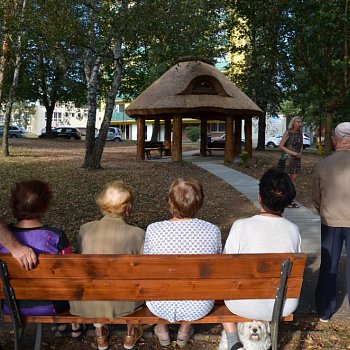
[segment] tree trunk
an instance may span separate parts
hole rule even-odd
[[[90,162],[95,163],[95,160],[92,160],[93,155],[92,155],[95,144],[95,138],[96,116],[97,106],[98,86],[98,82],[101,59],[100,55],[94,60],[92,56],[92,53],[88,48],[85,53],[85,57],[84,61],[85,67],[85,73],[87,81],[88,107],[88,115],[86,131],[86,146],[85,157],[83,167],[88,169]]]
[[[101,169],[101,160],[106,140],[108,130],[112,116],[116,97],[121,83],[122,65],[122,42],[119,38],[115,43],[113,49],[115,66],[114,68],[112,85],[107,97],[104,118],[101,127],[98,139],[95,142],[95,128],[97,104],[97,97],[98,89],[97,87],[100,62],[99,56],[96,60],[88,80],[88,94],[89,110],[87,126],[86,143],[86,150],[83,168],[92,169]]]
[[[2,45],[2,54],[0,57],[0,107],[1,109],[2,101],[2,96],[3,86],[4,74],[6,62],[6,57],[8,49],[8,45],[7,43],[8,39],[8,35],[7,34],[3,34]]]
[[[53,114],[55,106],[55,103],[44,103],[46,110],[46,135],[47,137],[51,137],[52,135],[52,126]]]
[[[155,118],[154,121],[154,125],[151,138],[151,142],[156,142],[158,141],[158,137],[160,130],[160,118]]]
[[[7,134],[8,136],[8,131],[10,123],[13,104],[15,100],[17,85],[18,87],[18,83],[21,61],[22,34],[20,33],[17,38],[17,51],[15,57],[15,68],[12,83],[10,89],[8,100],[6,106],[5,118],[3,134],[2,151],[3,156],[5,157],[9,156],[8,139]],[[26,0],[24,0],[22,6],[20,17],[22,21],[24,15],[26,4]]]
[[[256,150],[261,151],[265,151],[265,143],[266,123],[266,111],[267,107],[266,103],[264,103],[260,105],[262,110],[263,110],[263,114],[259,116],[258,123],[258,140]]]
[[[2,152],[3,156],[9,156],[8,141],[8,136],[7,138],[11,117],[13,104],[15,100],[16,93],[16,89],[18,85],[19,74],[21,59],[20,54],[17,54],[16,57],[15,70],[13,76],[13,80],[10,89],[8,100],[6,104],[5,120],[4,127],[3,135]]]
[[[325,144],[324,155],[326,156],[330,154],[331,154],[332,133],[333,127],[333,125],[334,103],[330,99],[327,103],[326,119],[325,132]]]

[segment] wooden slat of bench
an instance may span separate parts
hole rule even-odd
[[[293,261],[293,267],[291,275],[288,280],[287,297],[299,297],[306,256],[302,254],[250,254],[248,255],[116,255],[39,255],[39,265],[31,271],[24,271],[10,255],[0,255],[0,259],[6,262],[10,277],[12,286],[15,290],[17,299],[50,300],[166,300],[209,299],[213,300],[255,298],[258,294],[260,298],[274,298],[281,274],[281,264],[287,257]],[[1,288],[0,297],[5,298]]]
[[[207,146],[209,150],[210,149],[224,149],[225,147],[225,143],[213,143],[215,144],[210,144]]]
[[[109,318],[100,318],[75,316],[67,312],[56,316],[29,316],[21,318],[23,322],[28,323],[84,323],[89,324],[93,323],[116,324],[138,323],[139,324],[150,324],[167,323],[169,322],[152,314],[146,306],[145,306],[131,314],[120,318],[111,319]],[[206,324],[211,323],[234,322],[242,322],[249,321],[248,319],[232,314],[223,303],[216,303],[208,315],[201,319],[189,322],[174,322],[177,323],[185,323]],[[289,315],[283,318],[284,321],[289,321],[293,320],[293,315]],[[11,317],[7,315],[3,317],[5,322],[11,322]]]
[[[279,279],[250,279],[246,280],[230,278],[231,279],[208,280],[204,279],[172,280],[143,279],[135,280],[105,280],[83,279],[42,279],[33,281],[32,279],[20,279],[11,281],[12,287],[16,290],[16,299],[49,300],[188,300],[205,300],[209,299],[213,300],[234,299],[255,299],[257,295],[261,298],[275,298],[276,290],[279,283]],[[298,298],[302,282],[302,278],[289,278],[288,283],[287,298]],[[0,292],[0,298],[5,296]]]
[[[183,279],[189,278],[212,279],[241,278],[280,278],[281,262],[287,258],[293,261],[293,269],[290,277],[302,277],[306,259],[306,254],[247,254],[233,255],[229,254],[219,255],[100,255],[54,255],[44,254],[39,256],[39,264],[35,269],[28,271],[21,269],[16,261],[10,256],[6,254],[0,254],[0,259],[5,261],[12,279],[17,278],[53,278],[81,278],[116,279],[125,280],[154,278]]]

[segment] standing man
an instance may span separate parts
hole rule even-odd
[[[315,295],[316,307],[321,322],[328,322],[336,310],[336,281],[338,270],[338,265],[342,251],[343,243],[345,242],[347,257],[347,290],[350,291],[350,122],[344,122],[339,124],[334,131],[334,138],[335,152],[322,160],[316,168],[313,181],[312,197],[313,205],[319,213],[321,218],[321,262],[318,282]]]
[[[37,258],[32,248],[26,246],[19,243],[9,230],[8,230],[0,220],[0,244],[9,250],[14,258],[21,264],[23,268],[29,270],[35,266],[37,262]]]

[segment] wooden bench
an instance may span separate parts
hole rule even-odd
[[[207,145],[207,151],[211,157],[211,154],[212,150],[224,150],[225,148],[225,143],[214,142],[214,143],[209,142]]]
[[[159,152],[160,156],[162,156],[164,151],[164,146],[163,142],[155,142],[147,141],[144,143],[145,149],[145,154],[148,160],[149,159],[151,158],[151,151],[157,150]]]
[[[39,263],[35,269],[28,271],[21,268],[14,258],[5,254],[0,254],[0,266],[2,278],[1,299],[6,298],[7,304],[11,306],[11,316],[4,316],[5,322],[13,322],[15,349],[21,349],[24,323],[38,323],[35,349],[40,349],[42,327],[41,323],[68,323],[145,324],[170,323],[153,315],[146,306],[130,315],[113,319],[101,317],[81,317],[66,313],[55,316],[41,316],[19,317],[16,305],[16,299],[43,300],[203,300],[210,299],[218,301],[211,312],[206,317],[190,323],[199,324],[248,321],[246,319],[231,313],[222,301],[226,299],[238,299],[275,298],[275,303],[271,325],[272,333],[272,349],[277,350],[278,330],[284,298],[299,298],[307,254],[253,254],[231,255],[113,255],[39,255]],[[294,315],[289,315],[283,320],[292,320]]]

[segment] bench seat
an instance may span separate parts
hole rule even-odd
[[[67,312],[54,316],[31,316],[21,317],[23,323],[79,323],[90,324],[94,323],[113,324],[126,324],[130,323],[137,324],[168,324],[169,322],[152,314],[146,306],[143,307],[131,314],[115,319],[100,317],[96,318],[92,317],[84,317],[73,315]],[[246,322],[250,320],[231,313],[223,302],[216,302],[210,313],[201,319],[189,322],[173,322],[178,324],[182,323],[201,324],[211,324],[227,322]],[[293,315],[289,315],[283,318],[283,321],[293,321]],[[10,323],[11,321],[11,316],[5,314],[4,321]]]
[[[144,144],[145,150],[145,154],[148,160],[149,159],[151,158],[151,152],[154,151],[158,151],[161,157],[162,157],[164,150],[164,146],[163,142],[156,142],[146,141]]]

